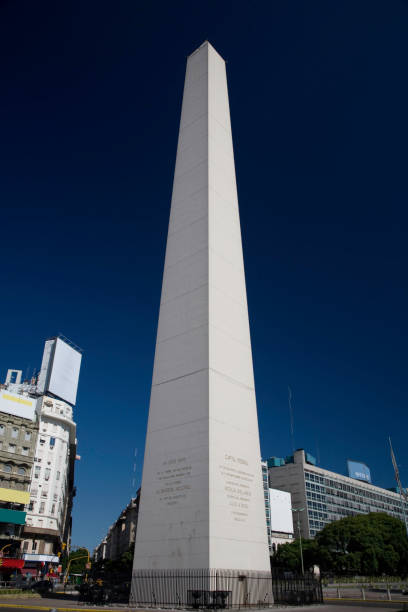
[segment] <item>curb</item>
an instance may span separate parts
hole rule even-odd
[[[29,605],[25,604],[12,604],[1,602],[0,605],[0,609],[5,607],[10,608],[24,609],[47,610],[47,611],[54,610],[59,610],[63,612],[89,612],[89,610],[93,610],[93,612],[118,612],[121,608],[117,608],[111,609],[103,607],[104,608],[96,608],[91,606],[87,608],[83,608],[75,607],[76,608],[53,606],[54,605],[45,606],[41,606],[34,604]],[[121,609],[125,612],[130,608],[123,608]]]
[[[332,602],[333,601],[339,601],[337,602],[346,601],[358,602],[369,603],[377,603],[394,604],[392,603],[399,604],[408,604],[408,600],[401,600],[375,599],[349,598],[345,598],[324,598],[324,601]]]

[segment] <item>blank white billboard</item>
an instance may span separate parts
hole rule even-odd
[[[37,386],[37,391],[41,394],[46,392],[49,379],[50,369],[50,365],[52,361],[53,351],[56,340],[55,338],[46,341],[45,343],[42,361],[40,372],[38,377]]]
[[[16,394],[6,390],[0,392],[0,412],[1,412],[20,417],[34,421],[35,419],[36,400],[30,397]]]
[[[269,489],[271,514],[271,528],[273,532],[289,533],[293,534],[293,519],[291,507],[291,493],[274,489]]]
[[[82,354],[59,338],[57,338],[52,361],[51,371],[47,388],[49,392],[75,406],[77,391]]]

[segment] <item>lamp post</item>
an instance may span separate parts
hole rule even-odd
[[[0,555],[1,557],[4,555],[2,554],[5,549],[11,546],[12,546],[13,543],[8,543],[10,544],[7,544],[0,549]]]
[[[294,508],[292,507],[291,509],[293,513],[298,513],[297,516],[297,523],[299,538],[300,553],[301,565],[302,575],[304,575],[304,567],[303,556],[302,543],[302,539],[300,525],[300,512],[304,511],[306,509],[304,508]]]
[[[87,560],[87,564],[89,567],[90,563],[90,554],[88,549],[84,547],[79,547],[82,549],[87,551],[87,555],[81,555],[77,557],[71,558],[68,562],[68,563],[65,574],[64,581],[64,585],[66,585],[69,575],[69,571],[71,564],[72,561],[75,561],[86,558]],[[87,581],[87,576],[86,574],[85,581],[86,583]]]

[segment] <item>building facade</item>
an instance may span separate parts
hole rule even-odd
[[[62,550],[69,552],[71,532],[71,511],[75,494],[74,475],[77,441],[73,410],[75,404],[82,355],[80,350],[62,335],[46,340],[40,372],[29,380],[22,380],[22,370],[8,370],[5,382],[0,388],[0,455],[2,487],[18,489],[20,526],[14,528],[15,537],[24,566],[23,572],[38,575],[58,568]],[[15,503],[8,492],[2,500],[0,490],[0,502]],[[27,416],[23,411],[30,413],[30,425],[26,424]],[[11,534],[11,527],[2,530]],[[17,511],[17,507],[3,509]],[[9,513],[3,518],[11,519]]]
[[[288,492],[277,490],[278,489],[269,488],[270,510],[271,524],[270,529],[271,551],[273,555],[276,551],[278,546],[292,541],[294,537],[294,530],[292,510],[291,494]]]
[[[373,512],[384,512],[405,522],[404,510],[408,516],[408,504],[402,501],[401,496],[396,492],[376,486],[372,484],[326,470],[317,466],[313,457],[302,449],[298,449],[293,456],[282,459],[273,458],[268,461],[269,469],[269,483],[271,487],[291,493],[293,507],[297,509],[305,508],[299,512],[301,535],[305,538],[312,538],[329,523],[348,516]]]
[[[95,561],[101,561],[104,559],[117,559],[126,551],[134,547],[136,537],[137,521],[139,514],[140,489],[136,492],[136,497],[132,497],[126,508],[122,511],[117,519],[109,529],[105,537],[99,545],[94,549],[94,557]]]
[[[30,501],[24,533],[23,552],[27,554],[55,555],[61,550],[63,542],[68,550],[70,544],[72,500],[75,493],[74,484],[74,470],[76,450],[76,426],[73,420],[73,409],[67,402],[45,395],[39,399],[40,422],[30,490]]]
[[[0,548],[2,559],[0,570],[4,579],[9,572],[22,567],[21,556],[19,552],[26,520],[26,510],[29,499],[29,490],[35,453],[39,423],[38,415],[36,411],[36,399],[29,396],[27,392],[20,395],[9,390],[12,378],[11,373],[16,371],[8,371],[5,384],[1,385],[0,394]],[[21,376],[21,372],[17,371],[17,381]]]
[[[140,495],[140,488],[135,498],[132,498],[127,506],[120,514],[114,524],[110,527],[106,536],[94,550],[94,561],[100,561],[106,559],[117,559],[125,552],[133,547],[135,542],[138,518]]]

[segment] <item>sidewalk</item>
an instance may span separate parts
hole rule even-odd
[[[0,598],[0,612],[2,608],[28,609],[45,610],[49,612],[53,610],[65,612],[89,612],[90,609],[94,612],[120,612],[153,612],[153,608],[131,608],[124,604],[108,604],[104,606],[88,604],[67,600],[44,597],[40,599],[5,600],[5,598]],[[320,604],[321,605],[301,606],[293,606],[277,605],[272,608],[253,608],[254,612],[270,612],[274,609],[290,608],[290,611],[315,612],[331,612],[334,607],[334,612],[339,612],[339,608],[330,605]],[[174,610],[166,607],[165,612],[182,612],[180,609]],[[158,609],[162,612],[162,608]]]
[[[105,606],[101,606],[72,601],[65,599],[55,599],[51,597],[44,597],[40,599],[36,598],[26,598],[18,600],[7,600],[3,598],[0,599],[0,612],[2,608],[31,609],[46,610],[46,611],[55,610],[65,612],[89,612],[89,610],[96,612],[100,611],[103,612],[119,612],[133,612],[137,611],[146,612],[152,612],[152,608],[147,609],[143,608],[131,608],[124,604],[108,604]],[[328,612],[332,606],[322,604],[303,607],[278,605],[274,608],[290,608],[291,611],[316,612]],[[254,610],[254,612],[270,612],[272,608]],[[173,612],[171,609],[166,608],[166,612]],[[174,612],[181,612],[179,610],[175,610]]]

